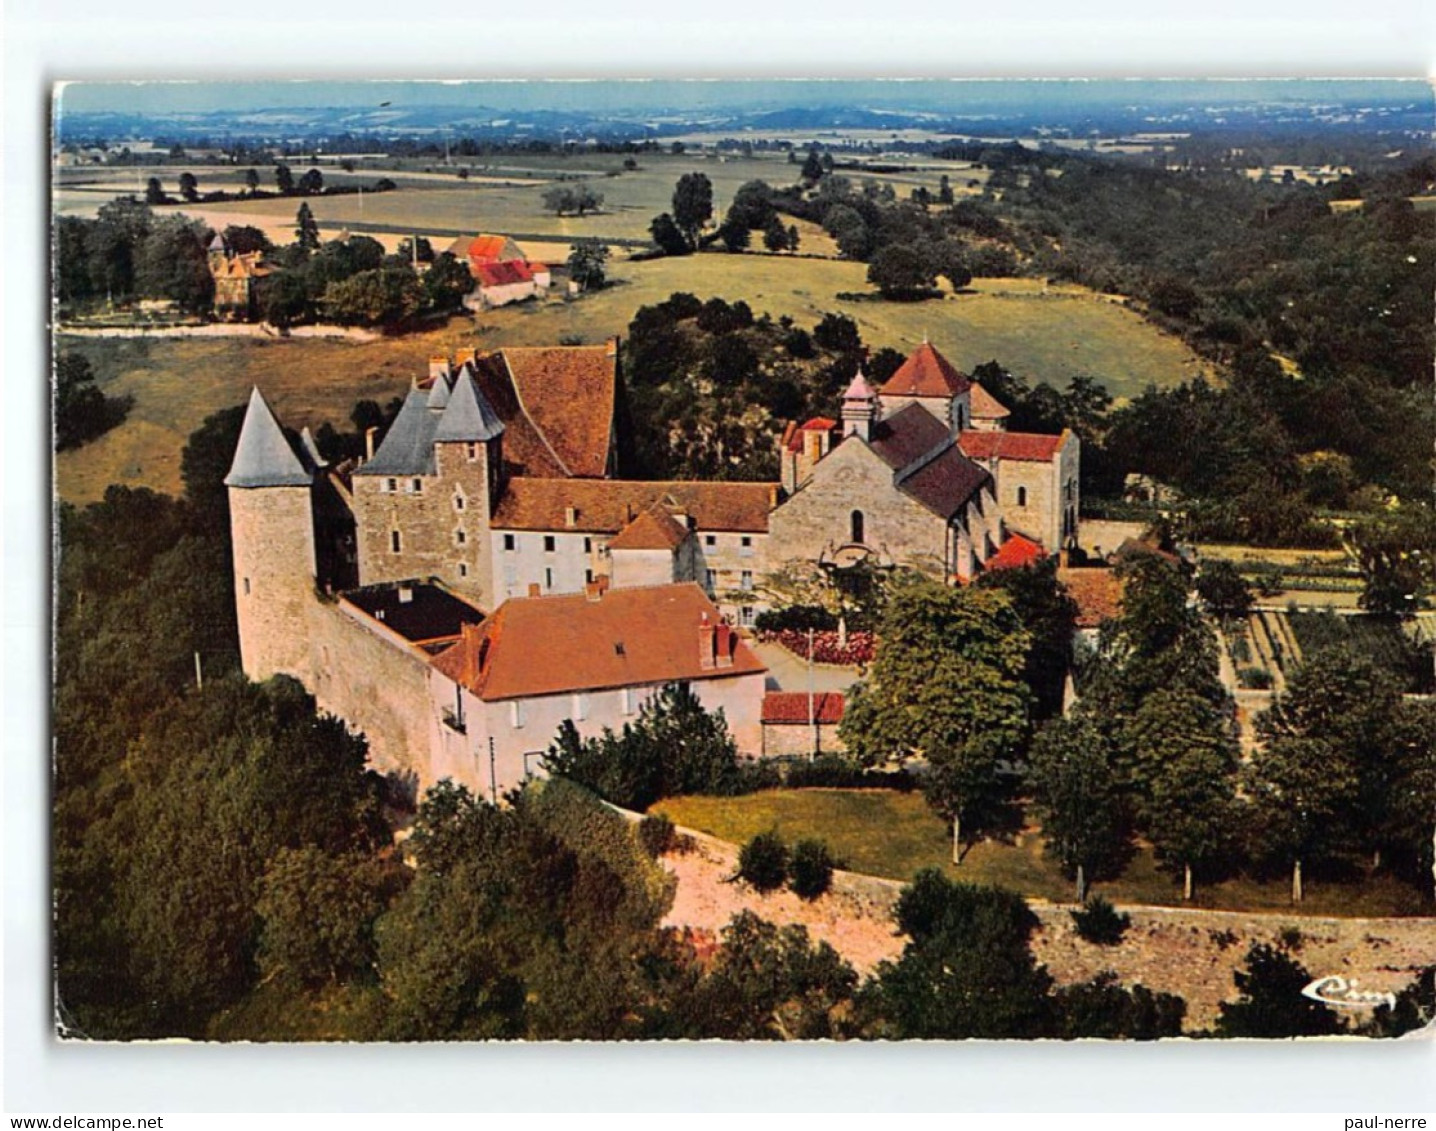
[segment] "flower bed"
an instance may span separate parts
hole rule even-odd
[[[813,633],[813,662],[848,666],[870,663],[873,657],[876,641],[874,633],[852,631],[847,634],[846,644],[841,643],[838,631],[818,631]],[[808,632],[799,630],[777,630],[757,633],[758,639],[765,643],[776,643],[804,660],[808,659]]]

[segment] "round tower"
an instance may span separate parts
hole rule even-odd
[[[314,476],[288,439],[257,387],[253,390],[230,471],[225,479],[230,510],[235,596],[243,672],[252,679],[262,681],[279,672],[309,682],[308,609],[315,599],[316,563],[313,500]]]

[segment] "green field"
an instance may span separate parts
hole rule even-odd
[[[954,879],[1005,887],[1035,898],[1070,903],[1074,887],[1043,854],[1040,832],[1028,830],[1012,845],[984,841],[973,847],[960,866],[951,864],[950,829],[932,813],[920,794],[885,790],[770,790],[734,798],[692,796],[663,800],[652,808],[668,815],[675,823],[739,845],[758,833],[774,828],[790,843],[807,836],[823,839],[848,870],[905,881],[925,867],[939,867]],[[1307,883],[1302,914],[1359,917],[1423,913],[1417,893],[1395,881],[1384,879],[1358,884]],[[1181,905],[1180,889],[1173,879],[1158,870],[1150,850],[1140,849],[1119,880],[1095,885],[1094,889],[1117,903]],[[1282,912],[1292,910],[1285,880],[1262,883],[1243,878],[1198,888],[1194,906],[1212,909]]]
[[[283,418],[294,427],[346,421],[355,400],[384,399],[401,393],[434,352],[579,340],[590,344],[625,333],[637,307],[661,301],[674,291],[746,300],[756,312],[790,316],[809,327],[831,310],[853,316],[871,350],[888,346],[907,353],[927,335],[958,366],[967,369],[995,357],[1023,377],[1064,385],[1075,373],[1095,373],[1116,396],[1131,396],[1147,384],[1171,385],[1202,371],[1202,364],[1178,339],[1162,333],[1120,304],[1076,288],[1051,288],[1026,280],[978,280],[971,292],[922,303],[839,301],[836,293],[866,291],[864,264],[761,254],[735,255],[712,253],[687,258],[613,262],[614,286],[576,301],[513,306],[486,313],[479,322],[457,317],[444,328],[366,343],[294,338],[131,339],[57,336],[57,349],[78,349],[90,359],[106,392],[133,395],[136,404],[126,424],[77,451],[62,453],[56,463],[60,496],[77,503],[98,498],[110,482],[178,491],[179,454],[185,439],[209,413],[244,401],[252,384],[259,384]]]

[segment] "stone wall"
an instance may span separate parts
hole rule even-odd
[[[807,723],[764,723],[762,727],[762,754],[766,757],[807,757],[814,753],[814,732],[816,728],[817,750],[819,754],[843,753],[846,749],[840,738],[837,724],[819,723],[815,727]]]
[[[229,488],[235,596],[243,671],[253,680],[262,681],[277,673],[292,674],[303,681],[308,673],[309,652],[303,629],[309,606],[315,602],[316,561],[311,487]]]
[[[771,557],[780,554],[783,560],[818,560],[851,541],[851,513],[856,509],[863,513],[864,543],[885,558],[928,569],[941,568],[947,546],[947,529],[945,521],[893,487],[893,471],[859,439],[848,439],[819,464],[811,481],[772,513],[770,519]]]

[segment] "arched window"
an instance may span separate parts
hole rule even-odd
[[[853,510],[850,517],[851,527],[851,536],[850,541],[855,544],[861,544],[865,543],[864,530],[864,514],[859,510]]]
[[[1027,505],[1027,490],[1025,486],[1019,486],[1017,489],[1017,506],[1024,507]]]

